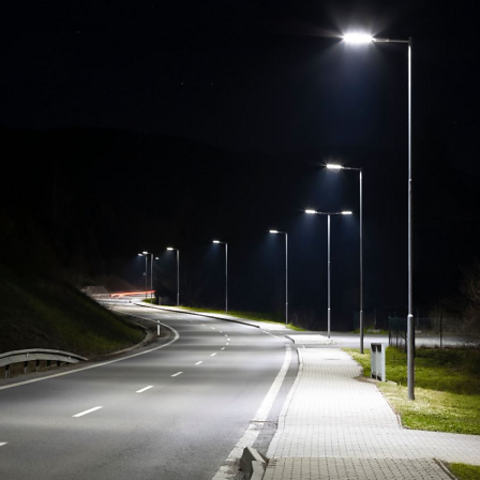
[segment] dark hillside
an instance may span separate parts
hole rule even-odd
[[[0,352],[26,348],[51,348],[69,351],[91,358],[103,354],[119,350],[141,341],[144,335],[143,331],[127,323],[86,296],[68,283],[46,277],[21,276],[2,266],[0,272],[0,340]]]

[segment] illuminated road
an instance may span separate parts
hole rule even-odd
[[[122,310],[168,324],[179,333],[178,339],[169,345],[144,354],[69,374],[0,390],[0,478],[7,480],[96,480],[140,480],[160,479],[211,480],[250,425],[285,361],[286,353],[283,336],[268,335],[255,328],[205,317],[161,312],[134,306],[123,306]],[[294,373],[293,366],[272,408],[269,421],[278,409],[287,391],[288,380]]]

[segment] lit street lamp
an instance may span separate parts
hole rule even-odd
[[[330,338],[331,316],[331,272],[330,249],[330,219],[331,215],[350,215],[353,213],[351,211],[331,212],[324,212],[308,209],[304,212],[308,214],[323,215],[327,215],[327,262],[328,276],[327,299],[327,320],[328,338]]]
[[[171,247],[167,247],[167,250],[170,251],[176,251],[177,269],[177,307],[179,307],[180,303],[179,301],[180,297],[179,293],[180,277],[179,257],[180,255],[179,249]]]
[[[145,257],[145,299],[147,299],[148,283],[148,252],[144,251],[144,252],[138,254],[138,256]]]
[[[380,38],[375,38],[370,35],[361,33],[350,33],[343,36],[344,42],[352,44],[385,43],[403,44],[407,45],[408,51],[408,236],[408,305],[407,328],[407,373],[408,397],[411,401],[415,399],[414,388],[415,381],[414,376],[414,357],[415,347],[413,305],[413,264],[412,253],[413,249],[412,226],[412,141],[412,69],[412,39],[403,40]]]
[[[218,244],[224,244],[225,246],[225,312],[227,315],[228,311],[228,243],[217,240],[213,240],[213,243]]]
[[[286,232],[275,230],[270,230],[269,233],[274,234],[281,234],[285,235],[285,260],[286,264],[285,273],[285,324],[287,327],[288,323],[288,233]]]
[[[363,314],[363,222],[362,179],[362,168],[346,167],[342,165],[334,164],[327,164],[326,167],[327,169],[336,171],[345,170],[349,170],[358,171],[359,173],[360,189],[359,187],[360,205],[360,235],[359,233],[360,241],[360,294],[359,317],[360,343],[360,353],[364,354],[364,337]]]
[[[147,300],[148,282],[148,269],[147,265],[148,259],[148,255],[150,255],[151,259],[151,265],[150,286],[150,293],[151,301],[153,298],[153,263],[154,257],[153,253],[150,253],[146,251],[142,251],[144,252],[138,254],[138,256],[145,256],[145,297]],[[155,257],[156,260],[158,260],[158,257]]]

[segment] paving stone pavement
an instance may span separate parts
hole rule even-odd
[[[441,462],[461,462],[480,466],[480,436],[440,433],[402,429],[398,418],[374,383],[358,380],[361,368],[349,355],[338,348],[324,347],[299,349],[300,361],[299,373],[286,401],[280,416],[278,429],[266,454],[270,460],[263,480],[311,480],[315,479],[344,480],[388,479],[429,480],[452,479]]]

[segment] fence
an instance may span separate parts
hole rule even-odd
[[[464,337],[464,324],[462,320],[454,318],[434,317],[414,317],[415,327],[415,336],[420,341],[416,342],[426,345],[443,347],[453,341],[458,344]],[[407,319],[403,317],[389,317],[389,346],[393,346],[407,349]]]

